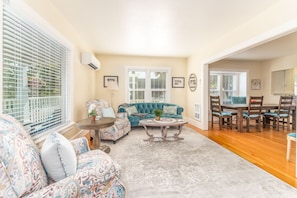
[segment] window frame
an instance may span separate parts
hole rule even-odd
[[[217,91],[221,99],[222,104],[229,104],[227,100],[227,103],[226,103],[223,96],[224,93],[231,92],[235,93],[234,97],[235,96],[247,96],[248,92],[248,84],[247,80],[248,76],[248,72],[244,70],[232,70],[215,69],[211,69],[209,72],[209,86],[208,84],[209,95],[214,95],[210,93]],[[235,83],[235,87],[231,90],[225,90],[225,91],[222,89],[224,85],[223,84],[223,78],[224,74],[225,76],[230,75],[237,75],[237,82]],[[218,81],[217,85],[216,90],[211,90],[210,87],[210,83],[211,75],[213,75],[217,76],[217,81]],[[240,76],[244,73],[245,75],[245,79],[241,79],[244,81],[245,85],[244,87],[241,87],[241,81]],[[244,94],[242,93],[245,92]]]
[[[170,103],[171,97],[170,89],[171,84],[170,83],[171,73],[171,69],[167,67],[149,67],[133,66],[130,66],[126,67],[126,76],[125,81],[126,87],[126,101],[127,103],[131,103],[129,95],[130,94],[129,79],[129,71],[133,70],[136,71],[142,71],[146,72],[146,76],[145,83],[149,88],[141,89],[142,90],[145,92],[144,95],[144,102],[152,102],[152,91],[158,91],[158,90],[162,91],[164,90],[165,92],[165,103]],[[151,77],[150,79],[151,72],[166,72],[166,87],[165,89],[152,89],[151,86]]]
[[[45,20],[24,2],[15,0],[10,0],[8,3],[19,13],[30,23],[35,26],[38,30],[43,32],[54,39],[62,45],[68,49],[68,56],[65,60],[67,62],[65,70],[66,74],[65,79],[66,81],[64,89],[65,94],[61,94],[66,97],[62,99],[66,104],[65,117],[66,115],[66,123],[62,124],[58,126],[45,131],[31,137],[37,142],[37,143],[43,141],[48,133],[52,131],[61,131],[73,125],[73,54],[74,48],[72,44],[66,39]],[[3,25],[2,27],[3,19],[3,7],[4,3],[2,0],[0,3],[1,7],[0,28],[1,29],[0,33],[2,44],[3,42]],[[0,84],[0,96],[1,94],[0,101],[1,102],[0,109],[3,113],[3,84],[1,79]],[[3,80],[3,67],[1,64],[0,69],[0,76]],[[0,50],[3,51],[3,45],[1,44]],[[0,61],[3,62],[2,55]]]

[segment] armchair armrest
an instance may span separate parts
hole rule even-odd
[[[128,120],[128,114],[125,112],[121,112],[116,114],[116,118],[127,118]]]
[[[80,197],[80,190],[79,181],[73,178],[75,177],[71,176],[61,180],[55,183],[53,183],[27,196],[24,197],[29,198],[41,198],[50,197],[73,198]]]
[[[82,137],[80,138],[76,138],[78,139],[71,140],[71,144],[72,144],[76,154],[77,155],[90,151],[90,149],[87,138],[86,137]]]

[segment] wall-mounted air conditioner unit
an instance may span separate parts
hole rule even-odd
[[[98,59],[91,53],[87,52],[83,52],[81,55],[81,60],[82,64],[87,65],[91,68],[95,70],[99,70],[101,66],[101,65]]]

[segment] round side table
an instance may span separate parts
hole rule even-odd
[[[100,145],[101,143],[100,130],[98,129],[106,128],[111,126],[114,125],[115,119],[116,118],[112,118],[106,117],[105,118],[101,118],[100,120],[91,121],[91,119],[89,118],[77,121],[76,123],[78,128],[80,129],[93,130],[95,131],[95,136],[93,139],[93,149],[99,149],[107,153],[111,152],[110,151],[110,147],[106,145]]]

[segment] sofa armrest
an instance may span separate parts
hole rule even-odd
[[[119,113],[126,112],[125,107],[124,106],[120,106],[119,105],[118,110]]]
[[[73,198],[80,197],[80,192],[79,181],[73,178],[75,177],[71,176],[61,180],[55,183],[53,183],[39,190],[32,193],[27,196],[24,197],[29,198],[41,198],[50,197]]]
[[[184,109],[182,108],[184,107],[178,106],[177,107],[177,114],[180,115],[181,115]]]
[[[82,137],[80,138],[76,138],[78,139],[71,140],[71,144],[73,145],[76,155],[77,155],[90,151],[90,149],[88,141],[86,137]]]

